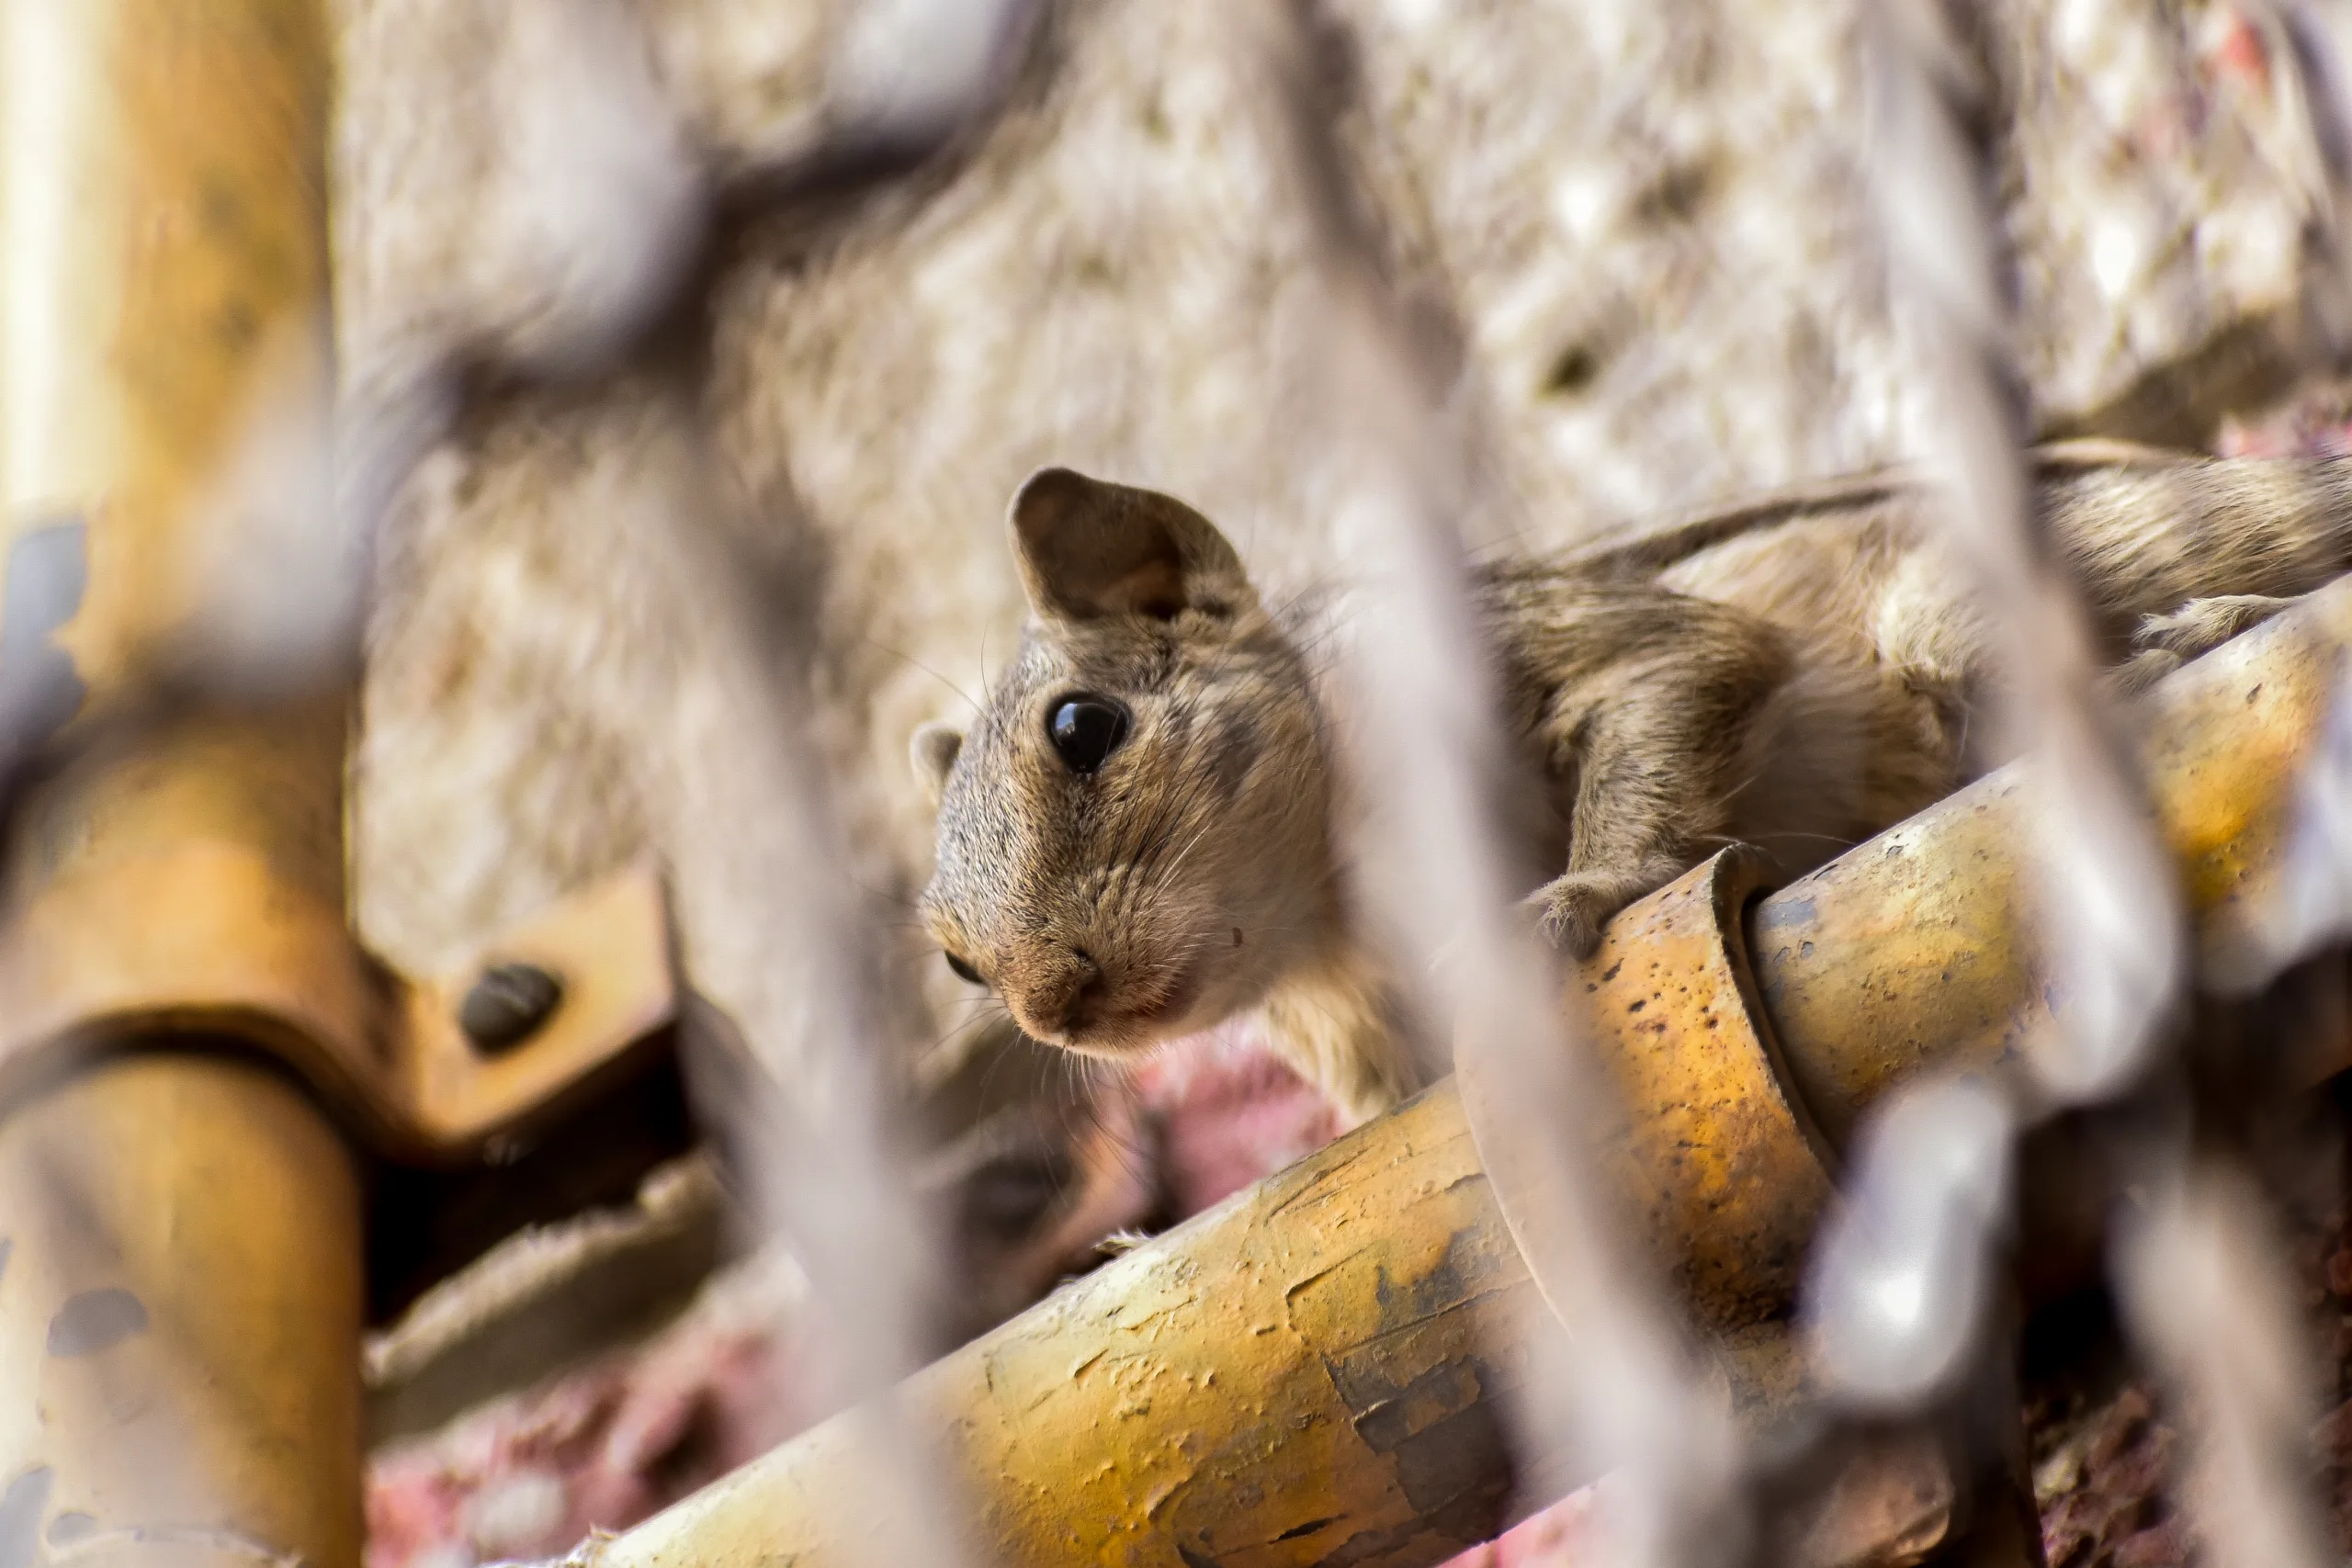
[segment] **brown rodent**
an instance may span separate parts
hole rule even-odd
[[[1348,807],[1316,611],[1272,607],[1253,588],[1236,551],[1210,522],[1172,498],[1048,468],[1024,483],[1011,505],[1011,536],[1035,617],[968,736],[934,724],[914,737],[914,762],[940,804],[936,871],[922,897],[926,918],[959,974],[994,987],[1028,1033],[1091,1055],[1116,1057],[1259,1008],[1276,1047],[1356,1117],[1385,1108],[1428,1076],[1407,1046],[1397,1003],[1351,909],[1339,824]],[[1910,480],[1868,478],[1668,526],[1635,530],[1549,559],[1493,562],[1473,576],[1504,717],[1541,789],[1544,875],[1528,901],[1546,934],[1571,953],[1589,953],[1607,918],[1733,840],[1761,846],[1791,877],[1950,793],[1971,765],[1969,719],[1986,704],[1991,675],[1976,617]],[[2038,454],[2038,502],[2124,684],[2141,684],[2352,566],[2352,464],[2209,460],[2104,447]]]

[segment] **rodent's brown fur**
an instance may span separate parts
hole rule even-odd
[[[1351,913],[1338,823],[1346,806],[1312,626],[1261,600],[1232,547],[1208,521],[1170,498],[1048,468],[1024,485],[1011,509],[1014,547],[1035,617],[968,738],[932,726],[916,737],[915,760],[941,799],[937,865],[923,907],[942,943],[991,983],[1029,1033],[1091,1055],[1118,1055],[1261,1007],[1277,1046],[1354,1115],[1370,1115],[1418,1085],[1395,1005]],[[1951,792],[1972,765],[1969,720],[1986,702],[1991,673],[1977,619],[1908,479],[1889,475],[1609,540],[1550,559],[1490,563],[1474,581],[1506,720],[1542,785],[1549,880],[1529,900],[1547,934],[1571,952],[1589,952],[1607,917],[1732,840],[1758,844],[1792,877]],[[2039,462],[2039,504],[2123,684],[2142,684],[2352,565],[2352,464],[2198,460],[2151,453],[2050,451]],[[1047,715],[1076,692],[1114,696],[1132,712],[1130,733],[1091,777],[1075,776],[1048,741]]]

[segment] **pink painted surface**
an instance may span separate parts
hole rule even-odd
[[[1581,1489],[1516,1527],[1493,1542],[1479,1546],[1452,1560],[1443,1568],[1603,1568],[1608,1561],[1603,1509],[1607,1492],[1605,1483]]]
[[[809,1413],[795,1405],[786,1338],[772,1328],[690,1317],[647,1347],[584,1367],[525,1397],[505,1401],[461,1419],[433,1438],[379,1455],[370,1467],[366,1500],[368,1568],[464,1568],[476,1562],[560,1553],[595,1527],[615,1528],[645,1517],[807,1426]]]

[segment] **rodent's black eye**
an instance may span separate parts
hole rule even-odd
[[[1130,721],[1126,709],[1110,699],[1091,694],[1076,694],[1061,700],[1050,712],[1048,732],[1057,751],[1073,772],[1084,775],[1093,773],[1126,737]]]
[[[984,984],[981,975],[974,966],[954,952],[948,951],[944,953],[947,964],[958,976],[972,984]]]

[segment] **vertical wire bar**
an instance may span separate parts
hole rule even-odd
[[[930,1230],[905,1180],[887,1079],[890,1062],[904,1060],[869,957],[878,945],[837,846],[833,812],[789,672],[757,630],[756,574],[741,571],[715,523],[730,504],[714,442],[690,409],[674,409],[665,519],[694,519],[670,535],[668,558],[680,581],[676,601],[704,609],[696,637],[706,680],[678,694],[681,705],[716,705],[704,733],[726,729],[739,755],[726,780],[756,789],[756,798],[709,797],[710,785],[675,758],[665,762],[670,811],[722,811],[738,821],[736,874],[766,886],[777,918],[765,935],[778,959],[740,1022],[766,1046],[751,1073],[709,1070],[736,1042],[702,1041],[688,1060],[706,1114],[720,1123],[724,1144],[743,1156],[750,1207],[759,1228],[786,1243],[808,1277],[820,1332],[823,1404],[842,1406],[860,1461],[849,1469],[853,1494],[835,1505],[865,1527],[850,1542],[854,1560],[884,1568],[914,1562],[956,1568],[970,1559],[936,1434],[916,1432],[905,1418],[900,1382],[922,1363],[924,1312],[934,1284]]]
[[[1312,9],[1288,4],[1244,9],[1237,35],[1264,63],[1272,143],[1310,221],[1322,310],[1305,403],[1319,412],[1300,433],[1329,454],[1339,530],[1351,568],[1351,628],[1340,638],[1342,760],[1363,800],[1350,851],[1372,928],[1393,941],[1398,972],[1425,1018],[1450,1031],[1458,1061],[1490,1063],[1498,1128],[1519,1156],[1557,1167],[1553,1212],[1530,1218],[1580,1286],[1574,1300],[1554,1300],[1575,1347],[1566,1364],[1540,1364],[1520,1416],[1534,1454],[1577,1453],[1586,1468],[1622,1471],[1611,1520],[1622,1562],[1650,1565],[1702,1561],[1736,1547],[1736,1440],[1724,1412],[1702,1395],[1642,1267],[1611,1226],[1583,1136],[1600,1095],[1554,1003],[1544,954],[1516,911],[1492,807],[1508,759],[1466,592],[1466,565],[1448,513],[1465,491],[1437,418],[1437,399],[1356,217],[1335,129],[1339,113],[1316,69]]]
[[[2033,752],[2041,937],[2061,996],[2054,1029],[2031,1045],[2020,1118],[2048,1106],[2096,1104],[2141,1089],[2171,1061],[2164,1048],[2188,964],[2181,895],[2112,722],[2098,707],[2087,626],[2036,513],[2020,453],[2024,402],[2008,359],[2008,316],[1984,152],[1967,128],[1983,112],[1985,88],[1935,0],[1905,0],[1865,15],[1866,52],[1881,118],[1873,130],[1871,164],[1894,273],[1931,400],[1930,455],[1949,488],[1948,535],[1976,573],[2002,683],[1999,728],[2013,749]],[[2213,1543],[2223,1562],[2316,1563],[2309,1507],[2277,1441],[2290,1372],[2286,1314],[2211,1287],[2225,1253],[2257,1299],[2277,1271],[2257,1236],[2241,1228],[2252,1211],[2192,1180],[2177,1141],[2159,1151],[2157,1213],[2128,1248],[2115,1277],[2137,1338],[2200,1404],[2202,1501],[2221,1506],[2220,1479],[2265,1513],[2260,1524],[2229,1506]],[[1811,1300],[1833,1358],[1875,1327],[1888,1342],[1877,1376],[1846,1379],[1849,1395],[1921,1402],[1951,1396],[1916,1358],[1924,1342],[1900,1318],[1857,1303],[1885,1292],[1888,1256],[1908,1254],[1907,1281],[1933,1291],[1963,1270],[1981,1282],[2000,1240],[1999,1203],[1949,1204],[1915,1211],[1915,1235],[1840,1248],[1836,1235],[1818,1264]],[[1887,1138],[1860,1165],[1859,1203],[1887,1205],[1889,1191],[1937,1190],[1932,1140]],[[1994,1128],[1979,1143],[1978,1170],[1997,1160],[2007,1190],[2007,1139]],[[1972,1335],[1986,1334],[1982,1283]],[[1909,1098],[1912,1105],[1953,1089],[1930,1085]]]

